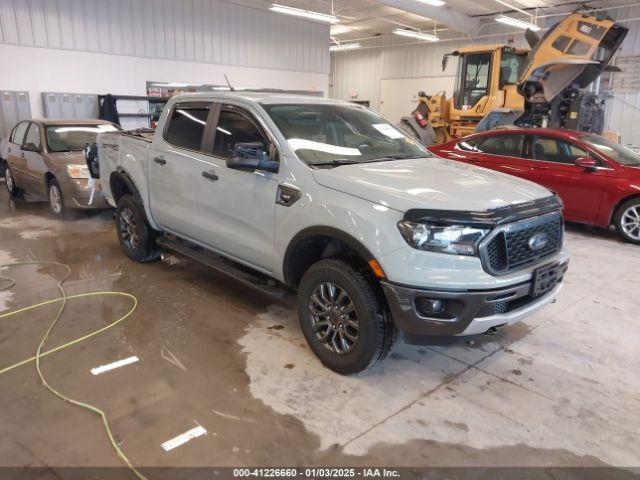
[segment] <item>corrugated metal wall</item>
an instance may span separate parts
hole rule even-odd
[[[16,45],[85,51],[163,59],[308,72],[328,73],[329,69],[329,26],[276,14],[263,10],[219,0],[0,0],[0,43]]]
[[[628,143],[640,146],[640,91],[633,89],[626,89],[619,91],[614,88],[610,93],[614,96],[608,100],[606,116],[607,129],[621,133],[623,143]],[[629,28],[629,32],[622,45],[617,56],[621,59],[625,57],[631,57],[640,55],[640,21],[632,21],[624,24]],[[614,18],[631,20],[640,18],[640,5],[617,10]],[[613,87],[623,82],[612,82]],[[602,84],[603,89],[607,90],[608,85]],[[632,83],[640,82],[639,78]],[[617,73],[613,73],[614,79]]]
[[[455,58],[449,62],[446,71],[442,71],[441,64],[443,55],[456,49],[471,45],[507,43],[511,39],[515,39],[515,46],[523,48],[527,46],[523,35],[504,35],[478,38],[473,41],[445,41],[434,44],[422,44],[397,47],[368,48],[332,53],[331,58],[331,70],[330,93],[333,98],[348,99],[352,93],[357,93],[360,100],[370,100],[372,108],[380,108],[380,79],[401,78],[455,76],[456,64]],[[498,28],[492,25],[482,29],[482,35],[489,35],[499,32]]]
[[[423,44],[400,47],[386,47],[335,52],[331,55],[331,64],[330,95],[335,98],[349,100],[352,93],[358,93],[358,100],[370,100],[372,108],[380,109],[380,80],[391,78],[408,78],[438,76],[455,76],[456,61],[450,62],[444,74],[440,68],[443,54],[467,45],[507,43],[511,39],[515,39],[515,46],[522,47],[527,46],[523,35],[511,33],[488,37],[480,37],[470,41],[445,41],[434,44]],[[640,92],[613,92],[614,97],[608,101],[606,119],[608,129],[620,132],[625,142],[634,142],[640,144],[638,137],[640,118]],[[631,30],[618,53],[619,57],[640,54],[640,21],[629,21],[624,24]],[[640,5],[606,12],[612,17],[627,20],[640,18]],[[496,34],[502,31],[500,26],[491,24],[481,30],[480,35]],[[558,17],[552,17],[546,21],[557,21]],[[607,85],[603,83],[602,88],[606,91]],[[428,92],[428,84],[424,88]]]

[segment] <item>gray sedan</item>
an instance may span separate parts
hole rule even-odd
[[[49,201],[52,211],[61,217],[69,209],[92,209],[109,207],[100,190],[99,182],[91,179],[86,165],[83,151],[86,144],[95,142],[98,133],[118,130],[119,127],[109,122],[100,120],[61,120],[45,119],[19,122],[13,129],[1,155],[7,162],[7,169],[5,174],[6,186],[11,196],[15,196],[25,191],[34,197]]]

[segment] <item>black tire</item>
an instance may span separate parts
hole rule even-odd
[[[132,195],[124,195],[118,201],[115,215],[116,231],[119,242],[126,255],[133,260],[143,263],[153,261],[159,258],[160,254],[160,250],[155,241],[159,233],[151,228],[147,221],[143,208]]]
[[[55,178],[49,180],[47,187],[47,194],[51,211],[57,216],[62,218],[66,216],[68,212],[62,191],[58,182]]]
[[[15,197],[19,195],[20,191],[18,187],[15,182],[15,178],[8,165],[7,164],[4,175],[5,179],[5,185],[10,196]]]
[[[306,271],[300,283],[297,297],[299,321],[304,335],[310,347],[323,364],[332,370],[341,374],[356,374],[374,366],[388,355],[396,336],[396,330],[378,287],[359,270],[347,262],[336,259],[328,259],[317,262]],[[333,314],[313,315],[310,310],[318,304],[311,305],[312,295],[317,294],[322,285],[331,285],[346,293],[351,304],[354,308],[355,316],[347,317],[340,312],[339,306]],[[357,339],[351,343],[351,349],[345,348],[343,352],[336,352],[333,342],[342,346],[342,332],[346,337],[347,322],[358,324]],[[333,324],[333,329],[329,326],[314,330],[314,325],[329,323]],[[325,337],[332,334],[332,340],[323,342],[319,337]],[[333,309],[342,302],[333,302]],[[335,293],[339,299],[342,293]],[[351,330],[352,337],[356,330]]]
[[[619,236],[624,240],[628,242],[640,245],[640,198],[633,198],[623,203],[617,210],[614,219],[614,224]]]

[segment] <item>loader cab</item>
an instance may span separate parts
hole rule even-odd
[[[450,100],[449,110],[452,123],[453,136],[462,136],[473,132],[475,126],[487,113],[496,108],[523,108],[522,98],[517,91],[517,85],[526,57],[526,51],[518,50],[509,46],[499,45],[479,47],[473,47],[457,50],[442,60],[445,68],[450,55],[459,58],[453,95]]]
[[[516,50],[509,47],[498,47],[490,50],[480,51],[458,51],[458,64],[453,98],[454,108],[465,111],[473,109],[485,96],[495,96],[498,90],[503,90],[510,85],[516,87],[526,58],[526,52]],[[442,62],[446,67],[446,62]]]

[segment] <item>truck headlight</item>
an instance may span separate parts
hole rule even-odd
[[[71,164],[66,166],[67,170],[68,176],[73,179],[86,179],[90,178],[90,174],[87,166],[80,164]]]
[[[478,252],[478,244],[490,230],[481,228],[462,225],[445,225],[433,224],[420,222],[420,223],[403,220],[398,223],[398,227],[402,235],[409,245],[417,249],[451,254],[475,256]]]

